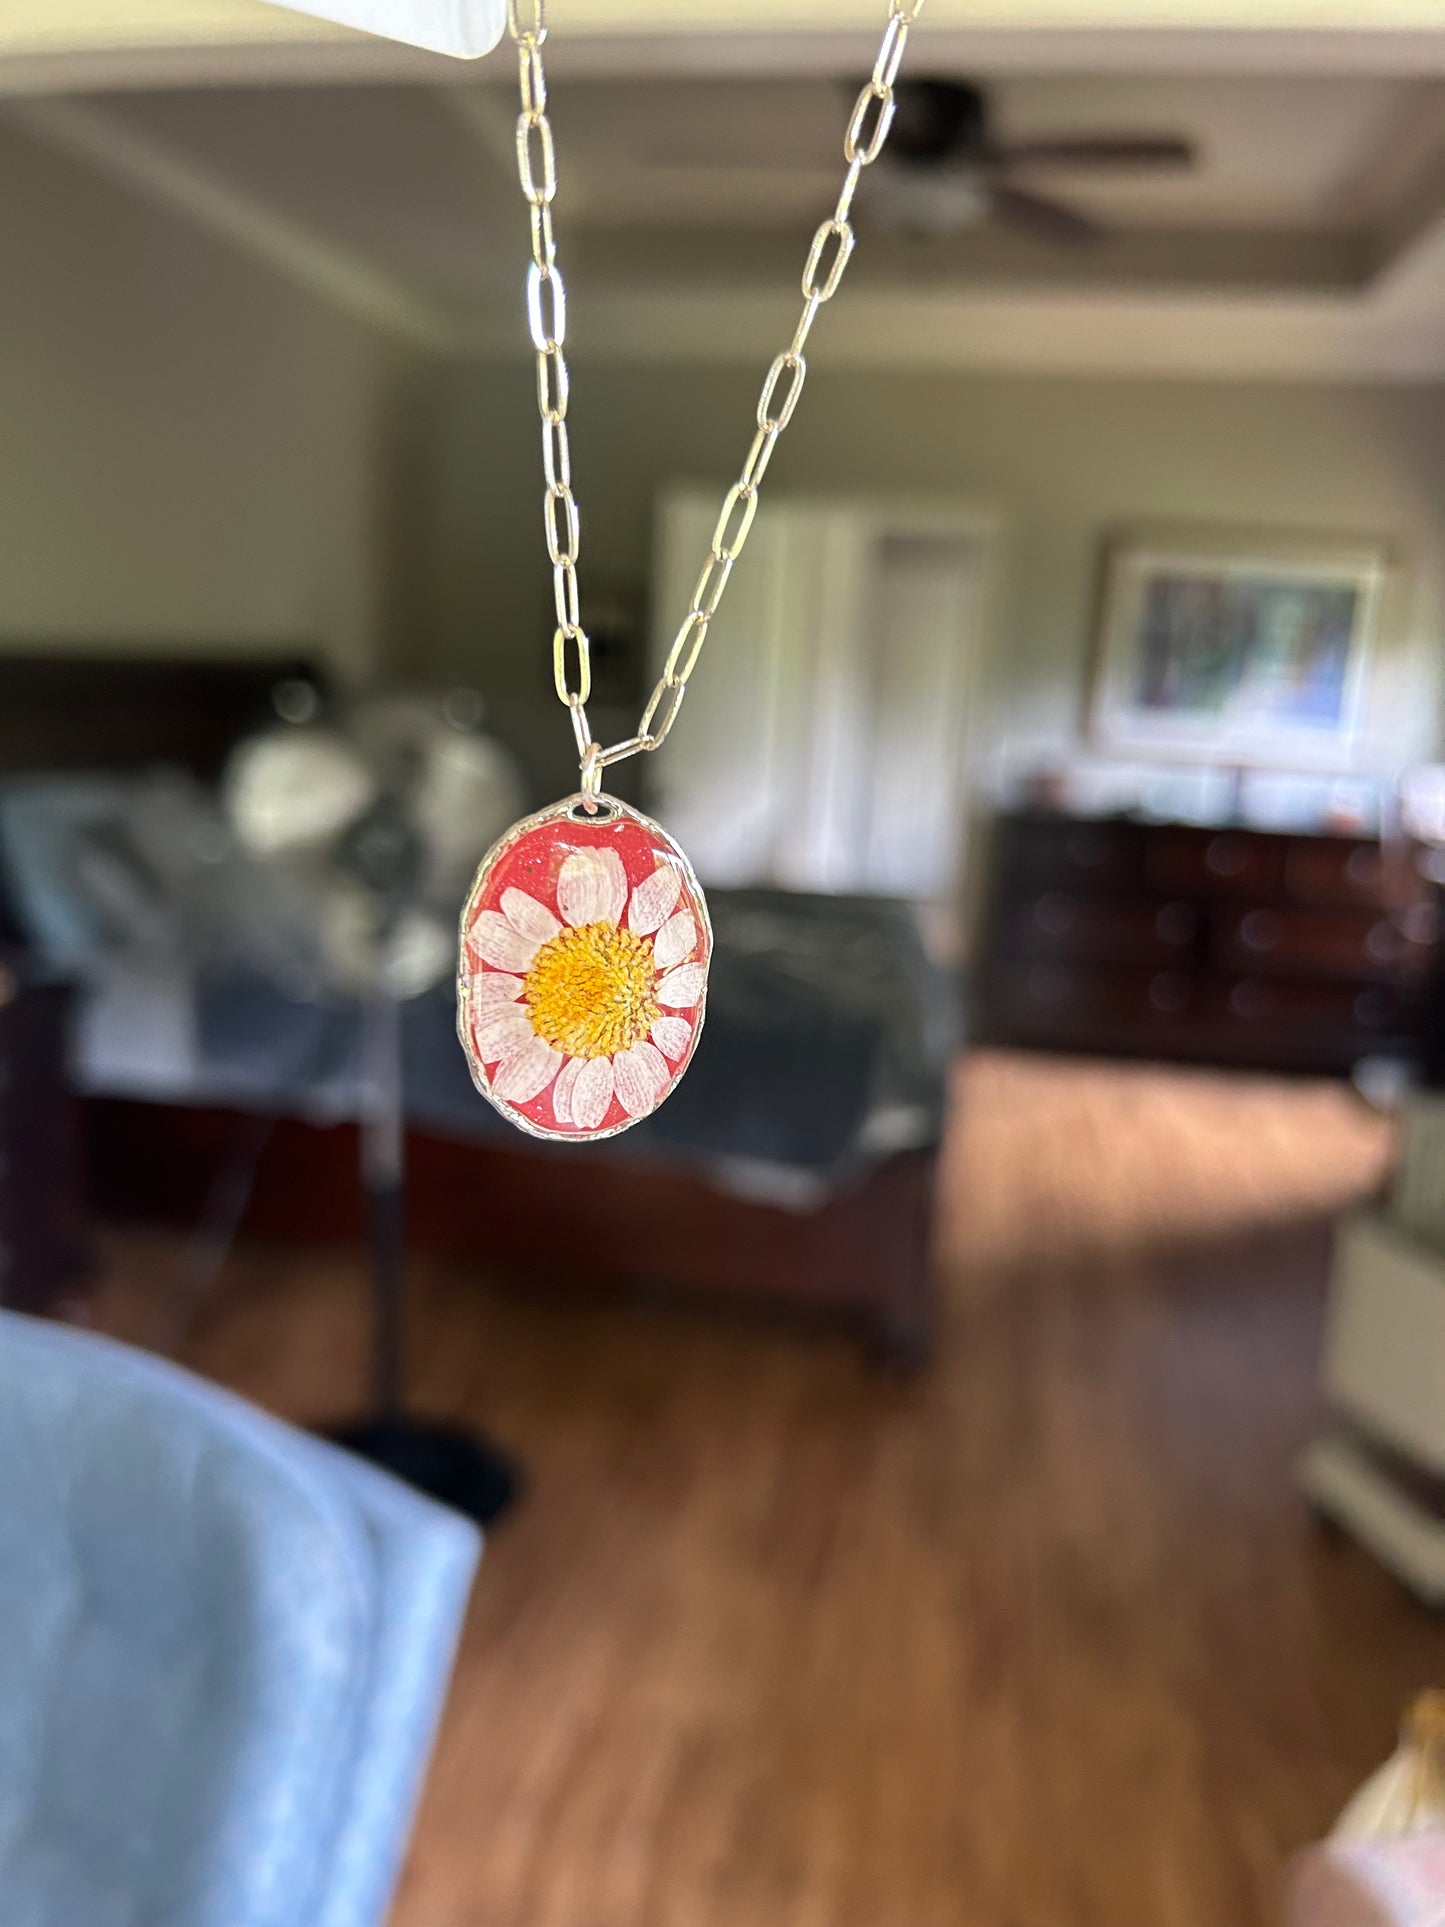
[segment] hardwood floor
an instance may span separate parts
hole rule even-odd
[[[1341,1089],[981,1055],[960,1071],[938,1232],[947,1303],[935,1366],[914,1384],[882,1381],[846,1341],[667,1308],[528,1300],[455,1272],[419,1268],[413,1287],[417,1404],[483,1422],[522,1455],[531,1491],[488,1548],[395,1927],[1251,1927],[1273,1921],[1282,1859],[1325,1826],[1356,1780],[1389,1749],[1395,1717],[1411,1690],[1445,1673],[1445,1632],[1350,1544],[1313,1526],[1293,1491],[1290,1463],[1317,1418],[1314,1369],[1329,1214],[1372,1190],[1385,1168],[1389,1133]],[[342,1413],[359,1398],[365,1319],[352,1260],[245,1249],[191,1348],[191,1361],[295,1418]],[[127,1236],[105,1299],[105,1322],[132,1326],[174,1244]]]

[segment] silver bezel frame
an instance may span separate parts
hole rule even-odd
[[[586,1145],[621,1135],[646,1118],[627,1118],[625,1122],[584,1134],[543,1126],[520,1113],[512,1103],[494,1093],[472,1043],[470,1031],[470,971],[466,953],[466,938],[477,902],[492,868],[531,832],[563,817],[579,823],[597,820],[586,812],[584,794],[580,791],[513,824],[482,858],[461,909],[458,927],[457,1032],[474,1085],[494,1108],[527,1135],[547,1141]],[[607,820],[626,818],[661,843],[676,858],[698,912],[706,940],[706,972],[687,1058],[673,1077],[663,1098],[644,1116],[652,1116],[688,1071],[704,1028],[713,946],[713,932],[705,895],[688,858],[676,841],[654,820],[620,800],[601,793],[593,800],[609,813]]]

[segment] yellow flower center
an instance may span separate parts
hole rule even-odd
[[[563,931],[540,948],[525,976],[523,996],[533,1028],[555,1049],[567,1055],[588,1058],[611,1055],[640,1042],[660,1013],[653,994],[655,971],[652,940],[603,921]]]

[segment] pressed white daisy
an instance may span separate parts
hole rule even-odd
[[[664,860],[632,888],[617,849],[593,844],[568,851],[557,874],[554,904],[515,886],[503,889],[494,906],[481,911],[467,933],[468,956],[479,967],[468,983],[472,1043],[494,1096],[518,1107],[548,1095],[539,1122],[579,1132],[599,1130],[617,1102],[628,1122],[647,1115],[670,1085],[691,1048],[706,981],[706,962],[699,925],[677,865]]]

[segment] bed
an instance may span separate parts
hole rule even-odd
[[[707,1031],[689,1076],[657,1115],[604,1149],[536,1144],[513,1133],[472,1090],[455,1038],[449,987],[413,1001],[404,1017],[412,1245],[529,1282],[550,1277],[594,1290],[677,1292],[847,1318],[893,1359],[921,1358],[930,1324],[929,1253],[932,1188],[958,1010],[954,985],[929,962],[910,908],[886,901],[739,889],[710,893],[716,939]],[[84,851],[124,839],[144,798],[151,821],[193,834],[228,746],[256,722],[276,681],[313,673],[302,654],[177,663],[107,654],[102,658],[28,656],[0,662],[0,875],[9,930],[81,984],[74,1076],[83,1094],[95,1201],[108,1214],[183,1219],[197,1212],[240,1145],[259,1143],[253,1120],[270,1119],[241,1229],[282,1239],[349,1238],[361,1231],[353,1135],[362,1079],[357,1011],[338,999],[300,1003],[252,966],[226,959],[118,955],[105,947],[104,908],[86,899]]]

